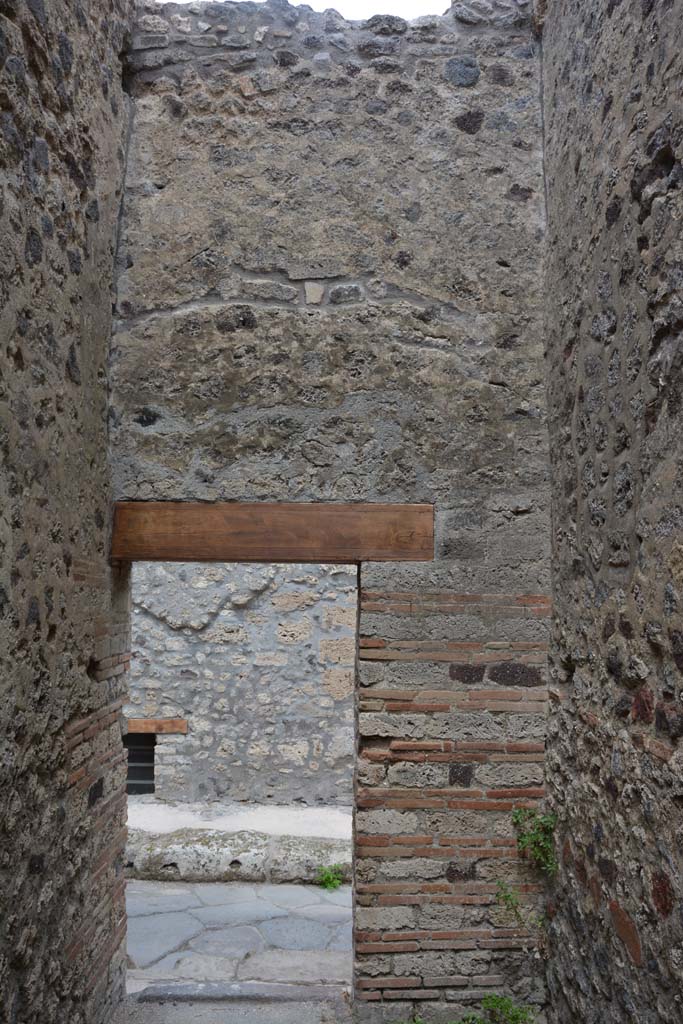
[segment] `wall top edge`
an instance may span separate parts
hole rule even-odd
[[[264,25],[282,19],[290,28],[322,29],[325,33],[366,31],[385,37],[400,36],[409,31],[449,30],[465,36],[469,33],[489,29],[518,29],[531,26],[534,13],[532,0],[456,0],[443,15],[427,15],[409,21],[391,14],[376,14],[365,20],[347,20],[332,7],[321,13],[304,4],[296,6],[285,0],[266,0],[262,4],[246,0],[197,0],[187,3],[164,3],[157,0],[136,0],[136,21],[157,17],[160,21],[172,18],[198,19],[210,23],[211,27],[222,21],[229,22],[240,17],[254,18]]]

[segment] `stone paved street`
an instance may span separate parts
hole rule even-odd
[[[330,893],[316,886],[293,885],[147,882],[132,880],[127,884],[128,932],[128,992],[141,998],[167,999],[182,998],[198,993],[212,999],[256,998],[293,998],[305,995],[316,1000],[341,995],[351,982],[351,886]]]

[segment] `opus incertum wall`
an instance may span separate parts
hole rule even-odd
[[[266,804],[351,805],[354,750],[354,703],[357,615],[357,569],[351,565],[294,565],[137,563],[132,570],[132,651],[129,698],[124,713],[131,719],[186,719],[188,732],[156,736],[154,777],[156,797],[182,802],[218,799]]]
[[[265,4],[148,5],[141,8],[127,67],[134,107],[119,258],[117,323],[112,352],[112,445],[117,498],[129,500],[423,502],[435,505],[437,534],[435,562],[362,564],[361,583],[356,839],[356,1009],[362,1021],[398,1020],[418,1010],[445,1021],[478,1004],[486,990],[513,990],[520,999],[542,1000],[531,957],[495,902],[496,880],[521,878],[530,900],[538,883],[517,862],[509,814],[514,803],[535,804],[542,792],[548,574],[544,394],[538,313],[543,214],[538,55],[521,3],[498,5],[490,19],[459,3],[450,15],[407,23],[383,16],[361,25],[272,1]]]
[[[111,493],[107,451],[107,360],[110,337],[114,238],[122,185],[126,120],[120,61],[132,5],[124,0],[92,0],[84,4],[55,0],[2,0],[0,8],[0,518],[0,1019],[18,1024],[98,1024],[111,1021],[124,995],[125,920],[122,861],[125,832],[125,767],[119,720],[128,647],[126,593],[108,564]]]
[[[683,975],[681,738],[683,734],[683,508],[682,457],[683,327],[681,226],[683,222],[683,5],[677,0],[602,3],[598,0],[555,0],[543,31],[549,233],[547,308],[552,419],[556,631],[553,648],[553,687],[564,697],[551,724],[547,771],[552,802],[559,813],[558,838],[562,854],[550,935],[549,987],[553,1022],[595,1024],[658,1024],[681,1019]]]

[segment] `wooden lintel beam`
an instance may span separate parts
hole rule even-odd
[[[137,734],[144,733],[169,734],[187,734],[188,730],[188,725],[187,720],[179,718],[169,718],[165,719],[128,719],[127,724],[128,732]]]
[[[118,502],[115,507],[111,555],[113,560],[134,561],[187,561],[210,562],[357,563],[365,561],[403,561],[432,560],[434,556],[433,505],[262,503]]]

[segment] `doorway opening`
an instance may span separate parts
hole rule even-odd
[[[341,1022],[349,1011],[352,968],[352,828],[358,599],[357,565],[139,562],[132,567],[132,654],[127,719],[129,834],[127,851],[128,989],[131,1000],[173,1001],[195,986],[212,998],[314,1002],[323,1016],[331,1010]]]

